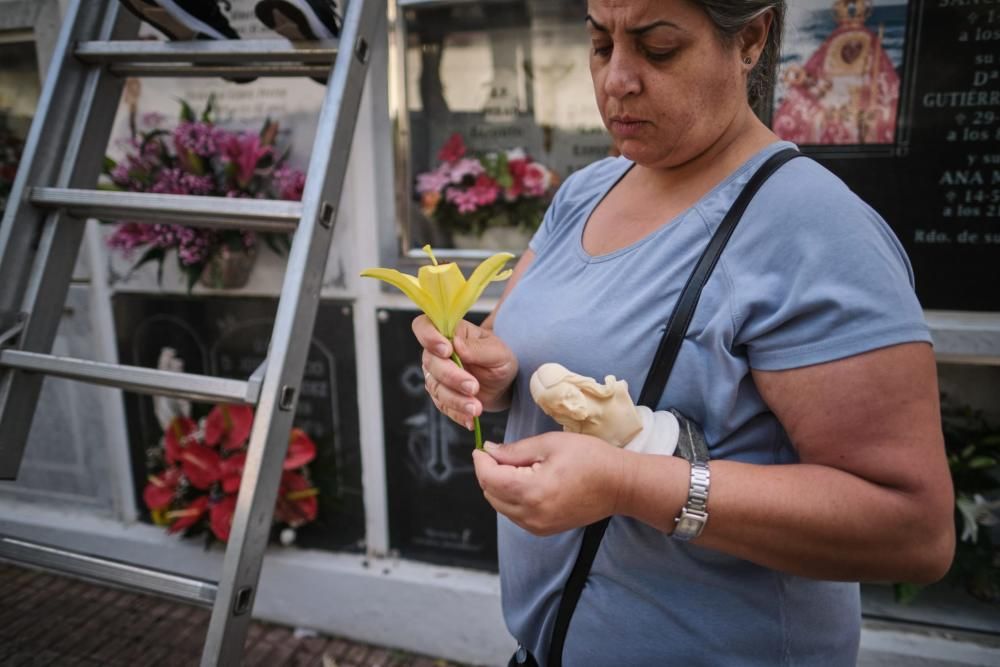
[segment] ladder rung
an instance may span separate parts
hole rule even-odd
[[[132,41],[84,42],[77,45],[76,56],[83,62],[109,65],[109,71],[119,76],[224,77],[262,77],[293,76],[327,77],[337,53],[337,41],[287,43],[281,40],[202,40],[186,42]]]
[[[326,78],[330,71],[330,66],[289,64],[231,65],[196,65],[180,63],[151,63],[147,64],[113,64],[108,67],[111,74],[123,77],[215,77],[232,78],[277,77],[319,77]]]
[[[73,215],[82,218],[90,217],[117,220],[134,220],[140,222],[166,222],[207,227],[234,228],[265,232],[294,232],[302,213],[301,203],[292,201],[143,193],[35,187],[31,193],[31,203],[43,208],[64,208]]]
[[[145,40],[131,41],[80,42],[74,51],[79,60],[91,64],[176,63],[180,62],[213,65],[244,64],[251,62],[262,62],[325,65],[327,70],[337,55],[338,42],[334,40],[290,43],[282,40],[205,40],[166,42]]]
[[[185,398],[193,401],[256,404],[260,391],[260,383],[224,378],[105,363],[17,350],[0,350],[0,367],[6,367],[114,387],[138,393]]]
[[[138,566],[120,561],[74,552],[51,546],[8,537],[0,537],[0,560],[7,560],[16,563],[67,574],[102,583],[137,591],[163,595],[188,602],[211,607],[216,599],[217,585],[213,582]]]

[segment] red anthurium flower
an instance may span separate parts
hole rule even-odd
[[[252,427],[254,412],[249,406],[237,405],[218,405],[211,410],[205,421],[205,442],[209,445],[215,446],[221,442],[223,448],[227,450],[239,448],[245,443],[249,436]]]
[[[466,152],[466,147],[460,133],[453,133],[438,153],[438,159],[443,162],[453,162],[462,158]]]
[[[294,527],[302,525],[315,519],[318,513],[318,489],[312,486],[304,476],[298,473],[285,471],[282,476],[275,516],[278,520]]]
[[[235,495],[226,495],[223,499],[213,504],[210,513],[210,524],[213,534],[220,540],[224,542],[228,541],[231,529],[233,516],[237,500]]]
[[[179,461],[182,449],[194,440],[191,436],[198,428],[196,422],[186,417],[180,416],[174,418],[168,425],[164,434],[164,440],[166,456],[166,461],[171,464]]]
[[[286,456],[283,466],[284,470],[292,470],[304,466],[310,462],[315,458],[317,449],[315,444],[303,430],[297,428],[293,428],[290,435],[288,450]]]
[[[221,481],[224,493],[234,493],[238,491],[247,456],[246,452],[241,452],[223,459],[220,465],[221,469]]]
[[[171,523],[167,531],[171,533],[179,532],[196,524],[208,508],[209,502],[208,496],[202,495],[197,498],[186,507],[179,509],[170,511],[165,514]]]
[[[207,489],[222,476],[220,455],[215,450],[200,444],[192,444],[185,448],[180,457],[182,470],[194,487],[202,489]]]
[[[174,466],[166,470],[159,475],[148,477],[148,482],[143,493],[143,498],[146,505],[152,511],[166,508],[173,499],[180,476],[180,470]]]

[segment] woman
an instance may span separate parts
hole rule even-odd
[[[529,400],[528,377],[543,362],[558,362],[586,376],[615,375],[640,388],[677,295],[715,228],[752,173],[767,157],[786,146],[752,113],[777,62],[784,2],[769,0],[590,0],[586,22],[593,46],[590,62],[597,104],[622,157],[605,159],[566,179],[495,311],[481,328],[464,322],[453,343],[466,371],[447,360],[452,348],[422,316],[414,322],[430,393],[439,409],[463,425],[483,410],[511,409],[505,445],[474,453],[477,476],[487,500],[497,510],[503,608],[510,632],[545,665],[556,610],[585,525],[613,515],[568,631],[563,661],[568,665],[855,665],[861,612],[857,581],[934,582],[948,569],[954,543],[951,488],[941,437],[935,363],[907,261],[888,226],[834,176],[807,158],[788,161],[756,194],[706,287],[658,408],[674,407],[703,426],[712,459],[707,523],[699,537],[687,542],[670,537],[688,495],[691,466],[685,459],[625,452],[586,435],[562,432]]]

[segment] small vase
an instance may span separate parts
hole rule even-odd
[[[234,250],[227,246],[222,246],[207,262],[200,276],[199,281],[203,286],[220,289],[236,289],[244,287],[248,281],[256,260],[257,251],[255,246],[242,250]]]
[[[469,233],[460,233],[456,232],[452,234],[456,249],[478,249],[494,251],[509,251],[519,254],[527,249],[532,233],[520,226],[492,226],[486,228],[481,235]]]

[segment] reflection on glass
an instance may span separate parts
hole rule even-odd
[[[40,90],[37,62],[34,43],[30,41],[0,41],[0,127],[0,211],[4,210],[14,180],[24,144],[36,106]]]
[[[582,0],[526,0],[406,6],[402,16],[404,104],[409,141],[402,154],[409,162],[398,169],[409,210],[403,211],[407,250],[429,243],[437,247],[522,250],[541,219],[547,199],[567,174],[609,154],[612,147],[595,104],[588,66],[589,41],[584,22],[587,4]],[[459,144],[465,148],[460,156],[455,151]]]

